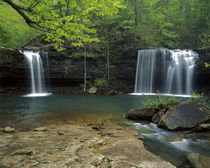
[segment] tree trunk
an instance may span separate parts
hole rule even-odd
[[[87,55],[86,46],[86,42],[84,45],[84,92],[86,92],[86,88],[87,82],[86,77],[87,79],[87,70],[86,61]]]
[[[110,77],[110,57],[109,44],[109,36],[107,31],[107,48],[106,46],[107,50],[107,53],[106,51],[107,55],[107,78],[109,81]]]

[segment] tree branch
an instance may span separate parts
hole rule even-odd
[[[33,21],[26,15],[25,14],[21,9],[21,7],[20,7],[15,4],[10,0],[3,0],[4,2],[8,4],[20,14],[24,19],[26,23],[30,26],[32,25],[30,24],[35,24],[37,23]]]
[[[45,27],[42,26],[38,23],[30,19],[22,10],[26,10],[27,11],[31,10],[32,12],[32,9],[30,8],[32,8],[40,3],[42,1],[37,1],[37,2],[32,4],[32,6],[27,9],[25,9],[21,7],[20,7],[14,3],[10,0],[3,0],[4,2],[8,4],[22,16],[25,21],[29,26],[33,28],[41,31],[48,32],[52,30],[52,29]],[[33,1],[35,2],[37,0]]]

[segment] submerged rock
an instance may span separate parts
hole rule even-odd
[[[154,112],[153,108],[142,108],[138,109],[133,109],[129,111],[126,115],[126,116],[128,119],[141,120],[152,120],[153,114],[154,116]]]
[[[191,164],[193,168],[209,168],[210,164],[210,157],[204,156],[197,153],[192,153],[188,155],[187,158]]]
[[[159,127],[162,127],[170,130],[185,129],[190,129],[195,127],[209,120],[209,117],[208,112],[203,106],[198,104],[195,102],[189,102],[181,104],[175,106],[171,109],[163,116],[158,124]]]

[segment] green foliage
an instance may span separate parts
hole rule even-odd
[[[13,2],[22,8],[28,9],[31,6],[33,6],[31,13],[21,9],[21,11],[40,26],[32,25],[43,30],[47,41],[57,43],[56,48],[59,52],[63,50],[63,44],[82,48],[84,44],[97,43],[101,46],[100,53],[112,57],[118,50],[119,46],[123,46],[121,50],[131,47],[146,48],[164,47],[171,48],[191,48],[208,47],[210,44],[210,30],[209,13],[210,5],[207,0],[163,0],[135,0],[131,1],[117,0],[114,1],[110,0],[96,1],[98,0],[52,0],[43,0],[33,7],[34,0],[16,0],[11,2]],[[20,46],[40,33],[31,29],[24,22],[20,15],[2,1],[0,5],[1,14],[0,12],[0,45],[13,47]],[[94,54],[89,56],[95,58]]]
[[[96,29],[92,26],[93,20],[94,22],[95,17],[112,16],[117,14],[119,9],[124,7],[122,4],[123,0],[118,0],[114,1],[108,0],[99,1],[93,0],[79,0],[81,1],[73,0],[57,0],[53,1],[45,0],[40,1],[37,5],[34,5],[33,4],[33,0],[24,1],[26,0],[18,0],[14,2],[20,6],[26,8],[33,5],[33,11],[30,15],[25,13],[32,21],[38,23],[33,26],[44,30],[46,37],[47,42],[57,42],[56,48],[59,52],[63,50],[63,44],[67,42],[74,46],[83,46],[83,42],[84,43],[100,42],[96,35]]]
[[[98,79],[94,80],[94,85],[97,87],[103,87],[108,85],[108,81],[105,79]]]
[[[152,106],[156,107],[154,106],[165,105],[173,105],[178,103],[178,99],[177,101],[176,97],[172,96],[170,97],[163,95],[162,95],[158,92],[159,95],[154,98],[147,98],[142,102],[144,106]]]
[[[94,143],[90,143],[89,148],[96,148],[96,145]]]
[[[210,67],[210,63],[205,62],[204,66],[206,67],[204,68],[209,68]]]
[[[34,154],[33,150],[23,151],[25,150],[18,152],[17,152],[13,155],[29,155],[30,156]]]
[[[201,46],[204,47],[209,47],[210,45],[210,34],[207,34],[203,32],[199,35],[199,38],[201,42]]]
[[[210,99],[204,96],[204,95],[202,92],[201,94],[196,91],[192,91],[192,95],[190,99],[187,101],[195,101],[199,104],[203,106],[208,110],[210,111]]]
[[[1,3],[0,6],[0,46],[9,47],[13,47],[11,48],[22,46],[24,45],[37,36],[41,33],[35,30],[34,30],[28,26],[20,15],[18,15],[16,11],[15,11],[10,7],[4,3]]]

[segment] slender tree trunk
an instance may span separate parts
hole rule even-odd
[[[70,0],[66,0],[67,5],[66,8],[66,16],[69,16],[69,10]]]
[[[110,77],[110,57],[109,44],[109,36],[107,33],[107,78],[109,81]]]
[[[134,40],[136,44],[137,38],[137,23],[138,25],[137,21],[138,23],[137,17],[138,13],[137,15],[137,0],[134,0],[134,24],[135,30],[134,37],[135,35]]]
[[[87,55],[86,46],[86,42],[84,45],[84,92],[86,92],[86,86],[87,82],[86,77],[87,79],[87,70],[86,61]]]

